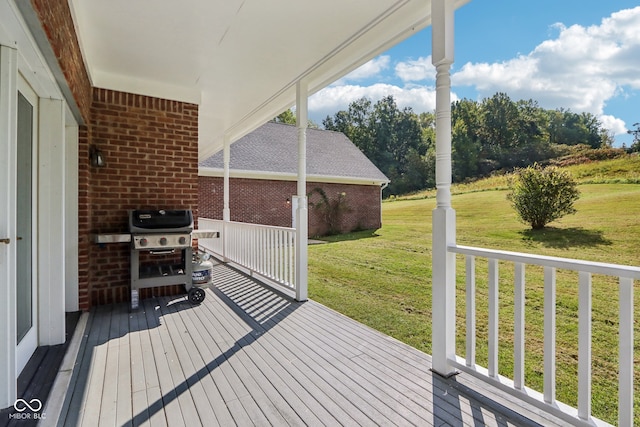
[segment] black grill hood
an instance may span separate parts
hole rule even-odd
[[[129,211],[129,224],[130,232],[134,233],[165,232],[191,232],[193,229],[193,218],[192,211],[187,209],[165,210],[133,210]]]

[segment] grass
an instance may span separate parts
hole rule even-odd
[[[312,246],[309,251],[309,283],[310,297],[344,314],[430,354],[431,352],[431,212],[435,207],[435,198],[398,200],[383,204],[383,227],[375,232],[367,231],[331,238],[329,244]],[[631,265],[640,265],[640,184],[583,184],[579,186],[582,194],[576,205],[578,213],[559,220],[546,229],[534,232],[518,221],[506,198],[506,190],[490,180],[469,191],[458,191],[451,200],[457,214],[457,242],[464,245]],[[593,276],[593,387],[592,409],[594,416],[615,424],[617,420],[618,296],[616,279]],[[558,270],[557,282],[557,399],[573,406],[577,405],[577,274]],[[541,269],[531,267],[527,268],[526,322],[526,343],[527,351],[525,381],[527,386],[542,392],[543,292],[543,275]],[[500,263],[500,373],[511,377],[513,362],[513,271],[511,265]],[[477,363],[486,366],[487,352],[487,263],[478,259],[476,268],[477,288]],[[457,310],[457,353],[463,357],[465,328],[464,261],[461,257],[458,261]],[[611,172],[596,172],[605,168],[626,169],[609,161],[594,166],[591,172],[582,169],[583,182],[609,182],[626,179],[640,171],[640,162],[634,164],[637,169],[627,169],[623,178]],[[640,372],[635,373],[636,424],[640,425]],[[640,324],[635,330],[636,348],[640,348]],[[636,283],[635,306],[640,308],[640,292]]]
[[[640,155],[630,155],[626,157],[602,161],[569,166],[565,168],[571,173],[576,181],[581,184],[640,184]],[[497,174],[486,178],[464,183],[455,184],[452,188],[452,194],[464,194],[474,192],[505,190],[509,189],[508,174]],[[430,189],[394,198],[394,200],[415,200],[435,197],[436,190]]]

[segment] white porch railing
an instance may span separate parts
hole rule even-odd
[[[200,248],[216,256],[226,262],[231,262],[247,270],[252,274],[256,274],[279,286],[283,287],[287,290],[296,291],[295,274],[296,230],[292,228],[269,226],[237,222],[229,222],[204,218],[198,218],[199,230],[212,230],[220,232],[220,238],[198,238],[198,244]]]
[[[634,302],[634,280],[640,280],[640,268],[617,265],[461,246],[448,246],[448,252],[465,255],[466,287],[466,357],[448,361],[457,369],[477,376],[517,397],[565,419],[572,424],[583,425],[607,425],[591,415],[592,359],[592,274],[611,276],[618,278],[619,304],[618,426],[632,426],[634,419],[633,403],[634,399],[633,381],[634,377]],[[578,271],[578,371],[577,375],[578,403],[577,410],[556,400],[556,269]],[[525,386],[525,265],[541,266],[544,271],[544,378],[543,393],[537,392]],[[499,375],[498,357],[499,285],[498,261],[512,262],[514,266],[514,363],[512,380]],[[476,296],[475,262],[477,257],[488,259],[488,367],[481,367],[476,364]]]

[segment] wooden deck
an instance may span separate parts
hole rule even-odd
[[[194,307],[182,297],[167,297],[145,300],[137,312],[131,313],[125,305],[99,307],[90,314],[72,379],[58,425],[109,426],[148,425],[190,426],[379,425],[453,426],[464,425],[552,425],[556,421],[540,416],[537,411],[512,405],[504,396],[489,394],[489,387],[460,376],[445,380],[430,371],[431,357],[337,313],[313,301],[298,303],[268,289],[241,273],[219,263],[215,268],[216,287],[208,290],[205,302]]]

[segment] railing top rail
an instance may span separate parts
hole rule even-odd
[[[262,228],[267,229],[272,229],[293,232],[291,231],[295,231],[295,228],[267,225],[249,223],[233,221],[229,221],[228,224],[241,226],[244,227]],[[220,223],[225,222],[222,220],[206,218],[199,218],[198,221],[202,220],[215,222]]]
[[[588,261],[522,253],[473,247],[456,245],[449,245],[448,251],[454,253],[521,263],[541,266],[545,266],[574,271],[580,271],[598,274],[629,278],[640,280],[640,267]]]

